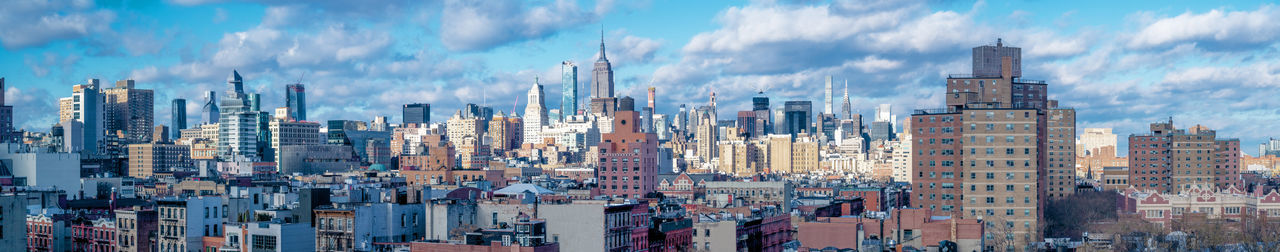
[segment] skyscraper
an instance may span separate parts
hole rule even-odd
[[[594,67],[592,73],[592,84],[591,86],[592,98],[610,98],[614,97],[614,88],[613,73],[610,62],[608,60],[605,53],[605,47],[603,35],[603,29],[601,35],[600,51],[599,52],[600,56],[594,64]]]
[[[848,82],[849,81],[845,80],[845,85],[843,98],[842,109],[842,114],[841,119],[847,120],[852,118],[852,109],[849,96],[848,89]]]
[[[220,118],[220,113],[217,102],[216,95],[216,91],[207,91],[204,97],[204,102],[202,106],[202,124],[210,124],[217,123]]]
[[[129,143],[150,143],[153,136],[152,132],[154,128],[154,94],[152,90],[134,88],[135,80],[119,80],[113,88],[104,89],[104,123],[107,133],[125,132],[125,141]]]
[[[813,133],[810,131],[810,127],[812,120],[812,105],[810,101],[786,101],[784,104],[784,119],[786,127],[785,134],[790,134],[793,139],[800,133]]]
[[[289,117],[298,121],[307,121],[306,110],[305,88],[303,84],[299,83],[286,85],[286,105],[290,113]]]
[[[682,138],[688,134],[689,122],[689,112],[687,109],[685,104],[680,104],[678,112],[673,123],[676,129],[680,133],[676,134]]]
[[[220,105],[219,134],[217,144],[217,156],[223,160],[234,160],[238,157],[247,158],[256,162],[260,157],[258,152],[259,148],[258,143],[259,113],[252,110],[252,105],[249,96],[243,92],[243,78],[234,70],[227,80],[229,88]]]
[[[542,143],[541,133],[542,127],[547,125],[548,119],[547,110],[545,106],[543,86],[539,84],[537,78],[528,92],[528,101],[523,118],[523,143],[528,144],[538,144]]]
[[[755,132],[751,135],[758,136],[764,136],[773,133],[773,124],[774,122],[773,115],[770,110],[769,98],[763,94],[763,91],[759,91],[752,99],[752,111],[755,115],[754,117],[756,121]]]
[[[889,141],[894,139],[894,132],[893,119],[891,111],[891,104],[881,104],[876,108],[875,120],[871,123],[871,127],[869,129],[869,136],[871,140]]]
[[[80,142],[83,146],[68,147],[67,151],[81,151],[82,154],[94,154],[98,153],[99,140],[104,136],[103,109],[103,102],[104,98],[100,88],[101,82],[97,79],[88,79],[87,83],[73,86],[72,91],[72,96],[60,99],[60,121],[64,122],[77,121],[82,124],[80,136],[84,138]]]
[[[170,139],[176,139],[181,138],[181,130],[186,129],[187,125],[186,100],[181,98],[172,100],[171,113],[171,130]]]
[[[0,143],[13,142],[17,140],[14,133],[12,107],[5,104],[4,95],[5,97],[5,79],[0,76]]]
[[[834,114],[835,112],[834,106],[833,85],[833,76],[828,75],[825,82],[824,103],[824,107],[823,114]]]
[[[430,104],[420,103],[416,103],[412,104],[405,104],[402,108],[402,115],[403,123],[407,125],[411,123],[418,124],[425,124],[430,122]]]
[[[577,70],[576,64],[571,61],[562,61],[562,100],[560,106],[560,113],[562,121],[572,115],[576,115],[578,108],[578,93]]]
[[[651,86],[648,89],[647,105],[643,109],[643,116],[642,114],[643,125],[642,123],[643,132],[652,133],[657,133],[654,130],[654,121],[653,117],[656,112],[656,88]]]

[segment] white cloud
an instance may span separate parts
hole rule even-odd
[[[663,45],[663,41],[659,40],[631,35],[626,35],[618,41],[609,45],[608,50],[612,52],[609,56],[610,61],[615,65],[621,65],[644,64],[653,61],[656,53]],[[599,58],[598,53],[591,58]]]
[[[473,1],[447,0],[442,12],[440,37],[446,47],[456,51],[472,51],[488,49],[516,41],[545,38],[561,30],[592,22],[599,19],[599,15],[590,11],[581,9],[574,1],[558,0],[547,6],[525,6],[522,1],[503,0],[499,1]]]
[[[391,39],[387,33],[371,30],[361,30],[339,25],[333,25],[313,35],[308,34],[295,37],[291,47],[280,53],[276,60],[282,67],[300,67],[324,65],[337,62],[351,62],[357,60],[368,59],[380,53],[390,45]]]
[[[915,10],[905,9],[895,9],[887,11],[845,16],[833,13],[831,8],[820,6],[801,6],[769,5],[761,6],[731,7],[718,16],[717,20],[723,24],[722,28],[712,32],[706,32],[695,35],[683,49],[687,53],[740,51],[753,46],[777,42],[800,41],[826,42],[843,39],[861,33],[889,28],[897,25],[899,21],[906,18]]]
[[[1148,48],[1188,42],[1212,43],[1229,45],[1271,43],[1280,35],[1280,10],[1271,5],[1265,5],[1254,11],[1227,11],[1216,9],[1205,13],[1195,14],[1189,11],[1174,17],[1159,19],[1147,24],[1128,41],[1127,45],[1132,48]]]
[[[903,61],[899,61],[883,59],[874,55],[869,55],[860,60],[851,62],[853,66],[865,73],[872,73],[899,68],[903,65]]]
[[[54,41],[63,40],[79,39],[97,33],[109,32],[111,23],[115,22],[116,14],[111,10],[89,10],[92,4],[84,1],[18,1],[4,3],[5,7],[0,9],[0,28],[0,41],[7,49],[14,49],[44,45]]]
[[[1174,86],[1197,85],[1210,85],[1203,88],[1217,89],[1224,85],[1241,84],[1246,87],[1276,88],[1280,86],[1280,64],[1267,61],[1240,66],[1203,66],[1186,68],[1168,72],[1161,81]]]
[[[985,26],[976,25],[972,20],[972,16],[948,11],[940,11],[915,20],[893,30],[881,33],[874,33],[869,35],[869,47],[885,51],[896,51],[928,53],[946,49],[976,45],[991,38],[994,33]]]

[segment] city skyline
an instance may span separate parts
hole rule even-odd
[[[1280,8],[1253,2],[1177,3],[1156,7],[1148,3],[1124,3],[1102,11],[1056,3],[1020,5],[979,2],[810,3],[802,4],[759,2],[720,7],[717,3],[505,2],[463,3],[450,1],[410,6],[395,2],[350,4],[321,2],[281,5],[215,1],[182,1],[101,5],[58,1],[2,8],[0,21],[21,30],[0,34],[9,105],[15,106],[14,128],[45,132],[57,119],[57,99],[89,77],[108,83],[133,78],[138,88],[155,90],[155,123],[170,123],[170,99],[202,100],[206,91],[225,92],[226,73],[239,68],[247,92],[262,94],[262,108],[285,107],[284,85],[300,82],[307,85],[312,121],[343,119],[366,121],[384,115],[399,123],[401,104],[431,103],[438,115],[475,103],[505,111],[514,96],[523,109],[527,87],[539,76],[546,85],[545,100],[560,101],[560,61],[595,62],[603,24],[603,39],[615,73],[615,95],[643,99],[650,84],[661,94],[658,114],[674,114],[679,104],[705,104],[708,89],[718,93],[720,117],[750,109],[750,99],[761,88],[777,104],[797,99],[821,104],[826,76],[848,81],[854,110],[868,116],[879,103],[893,104],[895,115],[909,115],[913,109],[941,108],[943,100],[937,89],[948,75],[969,72],[968,47],[1003,42],[1024,49],[1026,75],[1051,82],[1051,98],[1077,110],[1080,128],[1113,127],[1124,149],[1127,135],[1143,133],[1149,123],[1172,117],[1176,122],[1202,123],[1251,147],[1270,137],[1266,125],[1279,123],[1277,92],[1276,42],[1280,35]],[[579,68],[579,96],[590,93],[591,75]],[[192,102],[186,114],[200,114],[202,107]],[[200,117],[188,116],[188,125],[197,125]],[[18,24],[37,19],[45,21],[33,26]],[[303,17],[328,13],[314,22]],[[374,97],[351,101],[349,97]]]

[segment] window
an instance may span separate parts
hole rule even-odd
[[[251,237],[252,249],[257,250],[261,249],[264,250],[275,250],[277,245],[277,238],[273,236],[257,235],[252,235]]]

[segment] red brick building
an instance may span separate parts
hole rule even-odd
[[[962,205],[960,199],[963,187],[962,178],[958,175],[962,174],[962,147],[960,142],[963,123],[963,117],[958,112],[918,110],[912,117],[911,128],[912,132],[912,174],[913,178],[912,199],[914,207],[930,209],[941,215],[959,215],[954,212]]]
[[[117,229],[114,220],[103,218],[90,220],[84,219],[73,220],[71,227],[71,235],[72,247],[74,251],[101,252],[105,252],[116,251]]]
[[[613,133],[602,134],[599,146],[599,166],[597,174],[597,179],[601,194],[629,198],[640,198],[656,189],[655,175],[657,174],[657,138],[655,134],[641,132],[638,124],[640,115],[635,111],[623,110],[616,112],[613,124]]]
[[[1182,191],[1199,186],[1210,186],[1218,189],[1239,188],[1243,186],[1239,173],[1240,161],[1239,139],[1218,138],[1215,131],[1199,125],[1186,129],[1177,129],[1171,121],[1152,123],[1148,133],[1129,136],[1129,183],[1139,190],[1169,193]]]

